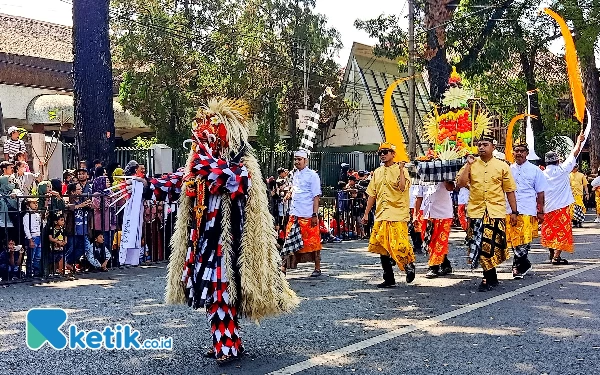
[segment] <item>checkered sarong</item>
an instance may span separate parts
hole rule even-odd
[[[469,248],[469,259],[472,269],[476,269],[481,264],[484,271],[488,270],[495,267],[505,261],[509,256],[506,239],[506,224],[504,218],[490,218],[486,210],[483,218],[471,218],[470,225],[467,235],[467,241]]]
[[[304,247],[300,226],[297,219],[296,219],[292,225],[290,230],[286,238],[283,246],[281,252],[281,256],[284,257],[296,252],[300,250]]]
[[[585,214],[583,210],[582,206],[575,204],[573,206],[573,220],[577,222],[584,222],[585,220]]]
[[[435,182],[454,181],[458,173],[465,163],[465,159],[440,160],[436,160],[425,162],[419,162],[417,166],[417,172],[421,182]]]

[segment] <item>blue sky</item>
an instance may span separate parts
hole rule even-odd
[[[344,49],[339,52],[338,61],[342,66],[346,64],[353,41],[368,44],[375,44],[374,40],[368,38],[367,34],[354,28],[353,23],[358,18],[365,19],[374,18],[383,13],[390,14],[406,14],[407,10],[406,1],[402,0],[397,1],[383,0],[339,0],[317,0],[316,11],[327,16],[330,25],[334,27],[341,33]],[[4,13],[14,15],[36,19],[59,24],[72,25],[71,6],[60,0],[0,0],[0,13]]]

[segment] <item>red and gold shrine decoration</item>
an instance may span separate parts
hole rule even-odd
[[[469,154],[477,154],[477,149],[474,145],[474,139],[480,136],[490,125],[492,120],[488,112],[483,109],[474,101],[472,92],[463,87],[462,80],[454,66],[449,82],[449,87],[444,94],[441,105],[434,105],[433,111],[424,121],[424,132],[434,151],[434,158],[442,160],[458,159]],[[431,159],[430,155],[423,158],[427,160]],[[473,104],[469,109],[469,102]]]

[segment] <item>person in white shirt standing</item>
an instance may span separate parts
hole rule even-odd
[[[517,225],[513,226],[508,219],[506,231],[508,247],[513,250],[514,256],[512,270],[514,279],[522,279],[531,268],[531,263],[528,259],[528,255],[533,239],[538,237],[538,224],[544,223],[544,210],[545,192],[548,188],[548,184],[544,175],[540,168],[527,161],[529,150],[527,143],[523,142],[514,146],[513,153],[515,162],[511,166],[511,172],[518,188],[515,192],[518,212]],[[511,213],[508,203],[507,205],[507,215]]]
[[[429,269],[426,278],[433,278],[446,275],[452,273],[452,268],[447,256],[449,237],[453,220],[453,206],[452,199],[450,194],[455,188],[454,182],[446,181],[447,182],[425,185],[420,185],[415,205],[415,211],[423,210],[423,219],[427,221],[423,244],[423,248],[426,249],[429,256]]]
[[[570,205],[575,202],[571,189],[569,175],[576,163],[576,159],[582,149],[585,137],[582,131],[579,135],[575,146],[571,153],[563,163],[559,164],[559,157],[557,153],[553,151],[546,153],[545,160],[547,165],[543,173],[547,180],[548,184],[548,188],[545,192],[545,217],[542,226],[541,244],[549,249],[550,257],[553,265],[564,265],[569,264],[567,260],[561,258],[561,252],[566,251],[570,253],[574,251],[571,217],[570,214]]]
[[[321,265],[320,252],[322,248],[318,219],[319,201],[321,190],[320,178],[316,172],[308,168],[308,153],[304,150],[299,150],[294,153],[294,164],[296,171],[293,175],[291,191],[287,195],[286,199],[291,199],[290,215],[286,231],[286,241],[283,248],[284,254],[284,261],[282,267],[282,272],[286,272],[287,268],[295,269],[297,264],[311,262],[315,264],[311,277],[317,277],[321,275]],[[289,243],[290,233],[294,225],[299,226],[303,244],[301,249],[296,249],[290,254],[285,253]]]
[[[38,210],[38,198],[27,198],[27,208],[28,210],[23,217],[23,227],[29,250],[27,254],[27,262],[26,269],[28,276],[41,276],[41,258],[42,254],[41,241],[41,227],[42,225],[41,216]]]

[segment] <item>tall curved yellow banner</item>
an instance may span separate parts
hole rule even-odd
[[[519,114],[512,118],[508,126],[506,135],[505,156],[507,162],[514,163],[513,146],[513,133],[514,127],[517,121],[524,119],[526,117],[536,118],[536,116],[527,114]]]
[[[571,32],[563,18],[555,12],[548,8],[544,8],[544,12],[550,16],[559,24],[563,38],[565,42],[565,56],[569,81],[572,94],[576,118],[583,124],[585,112],[586,101],[583,93],[582,82],[578,65],[577,53]]]
[[[399,161],[408,162],[410,161],[406,148],[405,142],[400,129],[398,121],[393,111],[392,104],[392,96],[394,91],[398,84],[414,77],[405,77],[393,82],[388,88],[384,96],[383,120],[384,124],[385,141],[393,144],[397,147],[394,161],[399,162]]]

